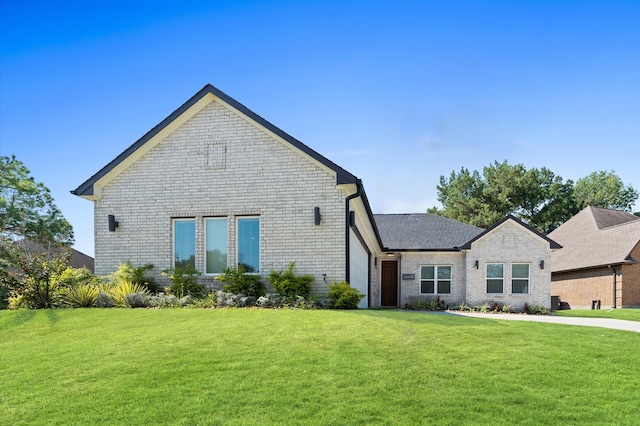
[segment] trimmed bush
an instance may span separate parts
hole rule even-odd
[[[334,281],[334,283],[328,285],[329,289],[328,295],[329,297],[329,304],[331,308],[338,309],[357,309],[359,302],[365,295],[361,293],[356,289],[352,287],[345,281],[338,282]]]

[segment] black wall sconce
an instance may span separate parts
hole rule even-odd
[[[108,215],[108,223],[109,231],[114,232],[116,231],[116,229],[119,225],[118,221],[115,220],[115,216],[113,215]]]
[[[479,261],[477,260],[475,260],[474,265],[473,264],[474,269],[479,269]]]
[[[321,221],[320,207],[314,207],[314,224],[316,225],[320,225]]]
[[[540,267],[540,269],[544,269],[545,263],[544,265],[544,260],[541,260],[539,265]]]

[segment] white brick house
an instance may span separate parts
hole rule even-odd
[[[471,242],[470,249],[462,249],[463,245],[483,232],[477,227],[456,245],[439,252],[388,249],[379,231],[361,182],[358,178],[271,124],[211,85],[207,85],[183,105],[71,193],[94,201],[95,270],[98,275],[114,271],[120,262],[130,261],[134,264],[153,263],[159,283],[164,283],[158,272],[182,262],[192,263],[202,274],[203,281],[211,281],[225,267],[243,263],[262,275],[282,269],[295,260],[297,272],[315,275],[314,291],[322,296],[326,291],[326,282],[345,280],[366,295],[359,307],[400,306],[409,294],[428,287],[415,286],[420,280],[399,284],[406,271],[428,273],[435,264],[434,273],[446,274],[446,267],[439,271],[438,265],[451,265],[453,275],[449,300],[483,300],[481,276],[468,265],[476,259],[505,264],[503,301],[511,300],[509,266],[514,262],[529,263],[528,297],[516,296],[517,301],[532,300],[549,307],[550,268],[538,272],[534,266],[543,260],[547,263],[553,243],[513,219]],[[503,232],[513,234],[520,256],[513,258],[513,247],[504,244]],[[390,293],[389,278],[395,273],[395,299],[382,296],[382,286]],[[389,272],[391,259],[396,262],[395,272]]]

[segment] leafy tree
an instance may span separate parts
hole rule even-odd
[[[631,212],[632,207],[639,196],[639,192],[630,185],[625,186],[620,177],[616,175],[614,171],[609,172],[603,171],[598,171],[578,180],[575,185],[574,196],[577,208],[580,210],[588,206],[593,206],[623,210]]]
[[[508,214],[512,214],[542,232],[547,233],[554,229],[573,215],[576,211],[573,201],[573,183],[570,179],[564,183],[562,178],[545,168],[528,170],[521,164],[511,165],[506,161],[500,163],[496,162],[483,169],[482,175],[478,172],[462,168],[460,173],[452,172],[448,180],[442,175],[438,187],[438,199],[443,205],[442,209],[432,208],[427,211],[477,226],[488,227]]]
[[[52,281],[53,277],[67,266],[70,256],[70,246],[74,241],[72,228],[55,205],[49,189],[41,183],[36,182],[26,167],[14,157],[4,157],[0,158],[0,287],[4,287],[4,294],[8,288],[15,299],[23,306],[33,308],[48,308],[55,305],[55,285]]]
[[[72,228],[55,205],[49,189],[44,184],[36,182],[26,167],[14,157],[4,157],[0,158],[0,233],[4,236],[16,239],[25,238],[45,246],[50,244],[59,245],[71,245],[74,240]]]

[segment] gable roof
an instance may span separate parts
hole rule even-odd
[[[279,137],[301,151],[330,169],[336,172],[336,185],[356,183],[357,178],[347,171],[272,124],[220,90],[211,85],[207,84],[191,98],[162,121],[95,174],[70,193],[85,197],[94,195],[94,184],[123,162],[131,155],[156,136],[208,95],[212,95],[227,104],[238,112]]]
[[[563,245],[564,249],[552,253],[552,272],[556,272],[614,265],[629,262],[640,261],[640,259],[630,259],[631,251],[640,243],[640,218],[626,212],[590,206],[584,209],[548,235]]]
[[[374,218],[384,245],[387,250],[394,251],[456,251],[466,242],[483,232],[483,229],[451,219],[428,213],[419,213],[415,214],[375,214]]]
[[[552,239],[539,232],[535,229],[529,225],[512,215],[507,215],[501,220],[495,224],[490,227],[480,234],[476,236],[461,247],[461,249],[471,249],[472,243],[478,240],[484,236],[500,226],[509,220],[513,221],[519,225],[523,227],[535,235],[547,241],[550,245],[550,249],[559,249],[563,247]]]

